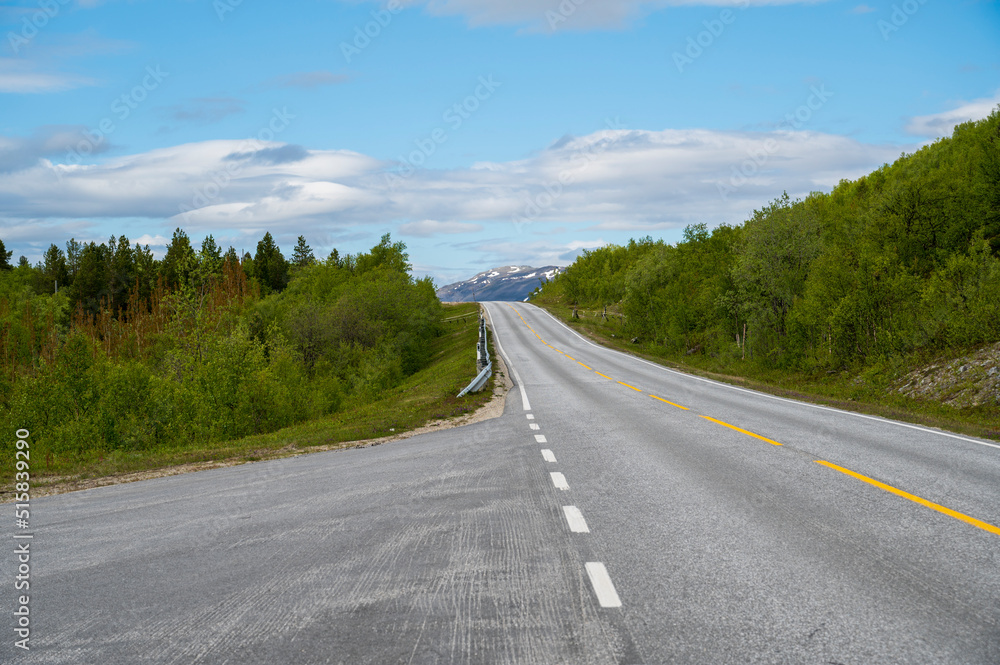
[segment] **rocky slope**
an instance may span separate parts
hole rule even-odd
[[[983,347],[959,358],[935,362],[911,372],[898,381],[895,389],[900,393],[916,399],[938,401],[959,408],[1000,404],[1000,343]]]

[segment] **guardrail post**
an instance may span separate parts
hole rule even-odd
[[[469,392],[476,392],[484,387],[488,378],[492,375],[492,364],[489,356],[487,344],[485,317],[480,314],[479,325],[479,334],[477,344],[477,366],[478,374],[466,388],[459,393],[458,397],[462,397]]]
[[[489,356],[487,344],[485,318],[481,316],[479,321],[480,325],[479,332],[479,340],[477,344],[477,369],[482,370],[489,362]]]

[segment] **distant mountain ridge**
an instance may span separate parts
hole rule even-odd
[[[557,266],[547,266],[540,268],[528,266],[502,266],[478,274],[468,280],[454,283],[442,287],[435,292],[442,302],[503,301],[524,301],[540,285],[540,281],[549,281],[562,270]]]

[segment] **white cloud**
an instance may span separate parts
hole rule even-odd
[[[68,74],[44,72],[30,62],[13,58],[0,58],[0,93],[31,94],[57,92],[85,86],[93,85],[94,81],[90,78]]]
[[[419,237],[429,237],[441,234],[454,234],[471,233],[480,231],[484,228],[478,224],[453,221],[449,222],[444,222],[432,220],[425,220],[417,222],[412,222],[401,224],[398,231],[403,235]]]
[[[950,136],[956,125],[972,120],[978,120],[988,117],[1000,103],[1000,90],[991,98],[985,98],[962,104],[957,108],[944,112],[912,118],[906,126],[907,133],[917,136],[932,138]]]
[[[131,240],[132,245],[138,244],[141,246],[149,245],[151,247],[165,247],[172,239],[162,235],[151,235],[147,233]]]
[[[9,219],[161,219],[165,229],[180,226],[192,233],[268,229],[276,233],[307,227],[329,232],[400,225],[400,232],[419,237],[485,232],[528,241],[560,224],[571,233],[626,231],[646,233],[700,223],[742,222],[751,210],[787,191],[794,196],[831,187],[842,179],[858,177],[897,157],[904,146],[868,145],[843,136],[800,131],[724,132],[705,130],[606,130],[579,137],[567,137],[525,160],[477,164],[475,168],[415,171],[409,178],[387,176],[396,165],[346,150],[312,150],[289,144],[220,140],[180,145],[84,165],[61,165],[43,159],[9,173],[0,181],[0,216]],[[569,248],[553,246],[546,256],[557,257]]]

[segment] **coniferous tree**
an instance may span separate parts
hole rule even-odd
[[[66,263],[68,274],[70,281],[74,278],[79,267],[79,263],[83,248],[82,244],[73,237],[66,244]]]
[[[171,242],[168,246],[166,254],[160,266],[160,274],[168,288],[175,289],[187,280],[190,273],[194,268],[197,262],[194,250],[186,233],[178,227],[174,232]]]
[[[221,276],[223,260],[221,250],[218,246],[213,236],[210,233],[202,242],[198,259],[203,273],[207,276]]]
[[[7,251],[2,240],[0,240],[0,270],[12,270],[13,268],[9,261],[12,256],[13,251]]]
[[[43,256],[42,272],[45,280],[45,292],[54,292],[57,288],[64,288],[69,286],[69,276],[65,254],[57,245],[51,244]]]
[[[293,253],[292,264],[299,269],[315,263],[316,260],[312,250],[306,242],[304,236],[300,235],[296,246]]]
[[[99,312],[103,302],[106,302],[108,295],[107,287],[108,283],[108,248],[105,244],[97,245],[94,241],[82,246],[77,273],[73,281],[71,300],[81,305],[86,313],[95,314]]]
[[[289,275],[289,266],[270,233],[266,232],[262,240],[258,242],[256,253],[253,259],[253,273],[266,293],[282,291],[288,283]]]
[[[111,237],[108,244],[108,268],[107,272],[108,282],[107,288],[109,304],[116,315],[127,305],[129,294],[134,287],[136,278],[135,258],[127,237],[123,235],[119,238]]]
[[[243,269],[248,278],[255,279],[257,276],[252,255],[248,252],[244,252],[240,261]]]
[[[137,243],[133,246],[134,270],[135,280],[130,289],[138,285],[138,297],[143,300],[149,299],[156,284],[158,267],[155,259],[148,244],[141,246]]]

